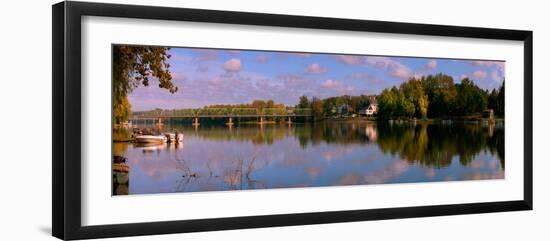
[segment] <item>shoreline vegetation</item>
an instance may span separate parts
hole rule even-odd
[[[236,87],[225,89],[226,85],[215,86],[224,93],[209,94],[205,90],[212,86],[201,69],[196,73],[188,70],[181,57],[202,57],[198,53],[184,54],[180,51],[164,47],[146,46],[112,45],[112,144],[112,195],[170,192],[220,191],[238,189],[258,189],[313,186],[358,185],[381,183],[397,183],[504,178],[504,92],[503,65],[484,68],[497,70],[498,77],[474,75],[475,81],[467,77],[454,78],[448,74],[469,73],[469,68],[450,66],[438,69],[436,60],[428,61],[431,75],[417,76],[408,71],[397,77],[389,72],[397,64],[380,62],[383,74],[375,77],[381,82],[365,81],[362,75],[368,73],[369,69],[354,70],[361,78],[348,79],[345,70],[322,83],[322,76],[305,78],[308,82],[298,85],[281,85],[288,91],[271,93],[268,85],[255,85],[252,92],[241,82],[226,82]],[[223,64],[223,70],[232,75],[242,69],[240,59],[232,58]],[[322,74],[333,68],[329,65],[315,63],[307,67],[306,74]],[[285,60],[277,69],[294,73],[295,62]],[[163,94],[133,92],[142,87],[158,88]],[[157,135],[164,135],[160,143],[140,143],[147,134],[151,140],[159,140]],[[273,82],[284,81],[277,76],[266,75],[264,80]],[[139,105],[143,101],[149,102],[151,110]],[[349,58],[369,58],[375,57],[345,55]],[[426,59],[411,61],[424,66]],[[166,141],[173,135],[177,136],[179,141]],[[200,62],[207,67],[217,62]],[[180,91],[193,95],[172,95]],[[172,53],[179,58],[169,62]],[[272,153],[284,153],[284,158]],[[214,105],[201,105],[206,101]],[[130,191],[130,176],[133,187]],[[236,95],[225,95],[242,91]],[[223,53],[224,59],[230,53]]]
[[[378,95],[360,95],[356,96],[346,95],[330,97],[324,99],[314,96],[301,96],[295,106],[287,106],[277,103],[273,100],[255,100],[250,104],[226,105],[222,104],[202,107],[204,108],[255,108],[260,111],[265,108],[272,108],[275,112],[293,109],[309,109],[313,118],[308,118],[307,121],[319,121],[336,117],[357,116],[365,115],[370,116],[374,113],[364,111],[371,106],[376,106],[375,116],[378,120],[432,119],[466,119],[475,118],[483,112],[490,110],[491,117],[504,118],[504,79],[499,87],[491,90],[485,90],[481,88],[468,78],[462,78],[459,83],[455,83],[452,76],[442,73],[418,77],[412,77],[398,86],[384,89]],[[137,87],[150,85],[150,79],[158,80],[158,87],[167,91],[172,94],[178,92],[178,87],[173,82],[172,75],[168,61],[171,57],[169,53],[170,48],[146,46],[134,46],[118,45],[113,47],[113,123],[117,125],[127,122],[133,115],[131,104],[127,97]]]
[[[271,100],[255,100],[250,103],[240,104],[223,104],[211,105],[196,109],[184,109],[164,110],[159,108],[149,111],[142,111],[140,113],[169,111],[178,112],[186,112],[194,110],[221,113],[229,113],[233,110],[243,110],[252,109],[262,113],[267,118],[270,123],[278,122],[278,115],[290,113],[295,110],[307,110],[311,118],[302,118],[301,122],[315,122],[330,119],[353,119],[359,117],[371,120],[411,120],[415,121],[424,120],[454,120],[477,121],[485,119],[504,119],[504,81],[498,89],[484,90],[477,86],[472,80],[465,78],[459,83],[454,83],[453,77],[441,74],[424,76],[419,78],[411,78],[397,87],[387,88],[377,95],[364,95],[354,96],[346,95],[330,97],[323,99],[314,96],[310,98],[302,95],[295,106],[286,106]],[[118,120],[130,120],[131,114],[126,117]],[[375,109],[370,113],[366,110]]]

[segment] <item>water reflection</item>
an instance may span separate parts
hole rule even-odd
[[[417,124],[405,123],[397,124],[365,122],[322,122],[324,123],[281,125],[238,125],[228,128],[224,126],[206,125],[197,128],[187,125],[164,125],[165,131],[178,131],[186,135],[182,144],[141,145],[126,143],[113,143],[114,155],[124,155],[128,160],[130,184],[128,194],[145,193],[211,191],[346,185],[485,179],[504,179],[504,129],[502,125],[477,123],[473,124]]]
[[[504,168],[504,128],[499,128],[495,129],[494,125],[489,126],[477,125],[464,125],[460,124],[448,125],[433,125],[423,124],[414,126],[400,125],[378,125],[379,138],[377,142],[381,150],[386,153],[395,154],[411,162],[416,162],[424,166],[439,168],[446,167],[452,164],[453,157],[458,156],[460,164],[466,166],[470,165],[479,152],[488,151],[492,155],[496,154],[501,163],[501,167]]]

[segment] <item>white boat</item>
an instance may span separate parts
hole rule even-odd
[[[164,143],[168,141],[167,137],[163,135],[138,135],[140,136],[136,136],[135,138],[138,143]]]
[[[183,142],[183,134],[181,133],[166,133],[164,134],[168,141],[172,143],[179,143]]]

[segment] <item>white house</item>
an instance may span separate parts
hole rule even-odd
[[[377,104],[370,104],[366,110],[366,113],[364,113],[368,116],[371,116],[377,114],[378,109]]]

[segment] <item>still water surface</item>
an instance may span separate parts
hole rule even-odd
[[[123,189],[114,189],[113,194],[133,194],[210,191],[350,185],[491,179],[504,179],[504,128],[502,123],[492,124],[475,123],[471,124],[383,124],[371,122],[324,122],[312,124],[270,124],[266,125],[242,124],[229,128],[224,125],[202,125],[196,129],[188,124],[162,126],[164,131],[177,131],[186,135],[183,143],[146,146],[129,143],[113,143],[114,154],[126,157],[129,165],[129,184]]]

